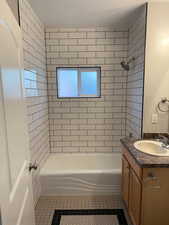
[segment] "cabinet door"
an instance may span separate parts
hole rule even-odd
[[[143,171],[143,177],[142,198],[142,208],[141,225],[169,225],[169,181],[168,176],[169,172],[169,168],[145,168]]]
[[[130,171],[128,162],[123,156],[122,163],[122,196],[126,206],[128,209],[129,195],[129,183]]]
[[[132,169],[130,171],[130,180],[129,197],[129,212],[131,219],[133,223],[133,225],[138,225],[140,224],[140,220],[141,198],[141,184],[138,178]]]

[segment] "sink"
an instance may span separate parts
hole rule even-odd
[[[156,156],[169,156],[169,149],[168,149],[164,147],[162,147],[162,143],[157,141],[147,140],[139,140],[141,141],[137,141],[134,143],[134,147],[138,150],[145,153]]]

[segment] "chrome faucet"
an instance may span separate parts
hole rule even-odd
[[[160,142],[162,142],[162,147],[168,149],[169,151],[169,138],[167,138],[167,137],[163,135],[159,135],[158,137]]]

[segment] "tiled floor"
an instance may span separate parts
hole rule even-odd
[[[122,204],[120,198],[116,196],[106,196],[86,197],[55,197],[51,196],[53,197],[41,197],[39,201],[38,202],[36,209],[36,225],[51,225],[52,220],[54,211],[56,209],[115,209],[122,208]],[[92,217],[88,218],[91,221],[93,219]]]

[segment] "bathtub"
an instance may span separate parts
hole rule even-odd
[[[42,190],[42,196],[51,195],[76,196],[89,195],[87,196],[96,195],[120,195],[121,173],[121,154],[106,154],[94,153],[86,154],[82,153],[68,154],[63,154],[51,153],[48,158],[46,162],[40,172],[40,179]]]

